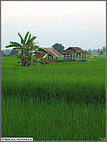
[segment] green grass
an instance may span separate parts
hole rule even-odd
[[[44,65],[40,65],[27,67],[22,67],[17,64],[17,59],[13,57],[2,58],[2,136],[4,137],[8,136],[13,137],[25,137],[30,136],[34,138],[34,140],[99,140],[100,137],[105,137],[105,57],[88,58],[88,62],[76,62],[56,63],[52,63]]]

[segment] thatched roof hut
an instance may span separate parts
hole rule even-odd
[[[91,55],[91,54],[78,47],[70,47],[68,48],[62,52],[62,55],[77,54],[87,55]]]

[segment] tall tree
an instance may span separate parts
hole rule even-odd
[[[106,51],[106,46],[102,46],[104,47],[102,49],[104,54]]]
[[[98,47],[98,52],[100,55],[100,49]]]
[[[1,50],[1,56],[4,56],[4,50]]]
[[[64,50],[64,46],[61,44],[55,43],[52,47],[60,53]]]

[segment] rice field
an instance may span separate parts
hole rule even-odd
[[[16,63],[18,59],[14,57],[3,57],[2,60],[2,137],[33,137],[34,140],[100,140],[100,138],[105,138],[105,57],[88,58],[88,61],[84,62],[76,62],[56,63],[52,63],[44,65],[38,65],[27,67],[22,67]]]

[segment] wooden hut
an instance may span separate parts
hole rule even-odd
[[[62,52],[62,55],[64,55],[64,61],[85,61],[86,59],[86,55],[91,55],[91,54],[78,47],[70,47],[68,48]]]
[[[40,59],[44,58],[44,62],[45,62],[45,58],[48,58],[48,62],[53,62],[53,57],[56,57],[56,63],[58,60],[57,59],[58,57],[62,57],[62,54],[61,54],[53,48],[40,48],[39,51],[42,51],[46,53],[47,54],[35,53],[34,57],[35,55],[35,58],[42,58]]]

